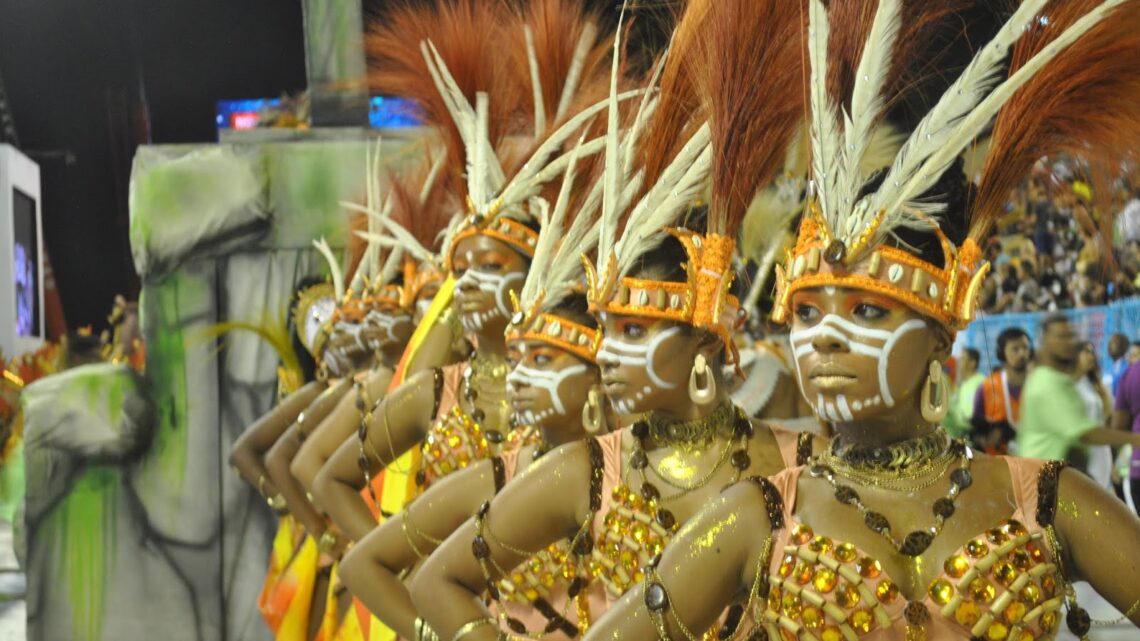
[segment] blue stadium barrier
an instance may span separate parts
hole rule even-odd
[[[1106,369],[1110,364],[1106,349],[1107,337],[1115,333],[1125,334],[1130,342],[1140,340],[1140,298],[1132,298],[1103,306],[1066,310],[1062,311],[1070,319],[1079,336],[1084,340],[1091,341],[1096,347],[1102,368]],[[955,354],[965,347],[977,349],[982,356],[979,371],[988,372],[998,365],[996,354],[996,340],[1001,331],[1010,327],[1019,327],[1026,331],[1036,346],[1040,322],[1049,314],[1041,312],[981,316],[956,337]]]

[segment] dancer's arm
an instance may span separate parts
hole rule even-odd
[[[268,498],[277,495],[278,490],[270,478],[264,462],[264,456],[294,422],[299,414],[315,400],[325,386],[317,382],[311,382],[291,394],[269,412],[261,417],[242,434],[232,448],[229,461],[247,483],[261,491]]]
[[[436,405],[436,369],[418,373],[386,397],[373,412],[372,419],[366,426],[363,438],[351,438],[341,444],[313,481],[312,492],[317,502],[350,539],[358,542],[376,526],[376,520],[360,493],[366,486],[365,472],[360,467],[362,460],[367,460],[370,475],[375,475],[401,455],[422,441],[433,419],[433,410]]]
[[[772,525],[767,515],[764,497],[753,483],[743,482],[728,489],[685,524],[665,550],[657,566],[657,575],[631,590],[591,627],[583,641],[619,639],[623,641],[656,641],[659,637],[658,625],[669,631],[666,638],[685,639],[682,626],[699,638],[716,624],[721,615],[733,602],[766,596],[753,594],[767,572],[765,565],[770,552]],[[667,604],[655,623],[646,605],[646,587],[652,581],[665,588]]]
[[[1062,472],[1058,490],[1058,505],[1054,524],[1063,549],[1063,559],[1070,580],[1086,580],[1119,611],[1127,614],[1133,624],[1140,626],[1140,519],[1118,498],[1078,471],[1067,469]]]
[[[341,398],[336,407],[311,433],[293,459],[290,468],[292,474],[304,487],[311,489],[314,480],[319,471],[337,449],[345,442],[355,435],[359,427],[362,414],[357,405],[358,395],[355,391]],[[363,381],[365,398],[374,401],[380,399],[387,392],[393,373],[385,368],[381,368],[369,373]]]
[[[513,568],[527,558],[505,548],[502,542],[517,550],[537,552],[578,533],[589,515],[591,462],[586,444],[578,441],[548,454],[513,480],[492,500],[486,517],[484,535],[491,551],[492,567]],[[479,564],[472,553],[472,542],[476,534],[475,521],[469,520],[453,533],[431,556],[412,581],[411,592],[415,607],[441,639],[450,639],[466,624],[490,616],[481,598],[487,583]],[[463,641],[496,640],[498,627],[483,626],[465,635]]]
[[[348,588],[375,616],[405,639],[413,639],[417,614],[404,580],[405,574],[418,562],[435,552],[438,541],[444,540],[472,516],[482,503],[492,498],[496,490],[496,462],[484,460],[443,478],[401,512],[374,529],[349,551],[341,563],[339,576]]]
[[[333,409],[351,387],[351,381],[344,380],[331,387],[309,406],[297,422],[292,425],[270,450],[266,458],[266,466],[271,478],[285,501],[289,511],[305,528],[313,537],[320,537],[327,528],[327,521],[307,497],[305,489],[292,475],[289,468],[292,460],[301,446],[312,426],[320,423]]]

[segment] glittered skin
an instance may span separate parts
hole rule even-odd
[[[484,235],[475,235],[464,239],[457,244],[453,262],[453,270],[456,280],[454,306],[465,329],[470,333],[492,335],[500,340],[511,312],[510,292],[518,292],[523,285],[527,265],[524,259],[503,242]]]
[[[603,313],[601,319],[603,338],[598,354],[598,361],[607,398],[618,415],[640,414],[660,407],[671,407],[681,400],[688,402],[686,388],[697,350],[697,342],[685,333],[681,324],[671,321]]]
[[[792,299],[792,314],[791,338],[797,375],[804,397],[822,419],[832,422],[856,421],[891,412],[894,407],[910,405],[920,392],[936,347],[934,333],[926,322],[905,306],[884,296],[853,289],[827,287],[797,292]]]

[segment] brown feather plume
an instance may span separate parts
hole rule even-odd
[[[1114,175],[1120,171],[1120,162],[1140,147],[1140,63],[1140,1],[1127,1],[1061,53],[1022,87],[999,112],[994,125],[991,148],[984,167],[970,219],[970,236],[980,242],[989,234],[1013,188],[1028,175],[1037,159],[1066,152],[1087,159],[1094,175]],[[1017,70],[1078,19],[1100,4],[1100,0],[1053,0],[1042,14],[1049,17],[1047,26],[1037,23],[1016,45],[1012,54],[1011,70]],[[1106,212],[1101,224],[1108,224]]]
[[[802,90],[803,64],[800,23],[800,2],[785,0],[716,0],[697,16],[704,24],[704,36],[695,41],[694,52],[684,55],[699,100],[711,126],[712,164],[708,232],[735,236],[751,201],[758,191],[771,181],[784,163],[788,146],[805,116],[805,96]]]
[[[604,100],[609,95],[610,57],[613,45],[613,25],[605,22],[597,11],[587,8],[578,0],[530,0],[520,4],[507,28],[508,62],[512,71],[510,75],[521,83],[520,101],[515,118],[515,128],[522,137],[534,132],[534,96],[524,31],[528,26],[532,32],[547,126],[543,136],[532,138],[504,158],[503,165],[507,175],[514,174],[562,123],[556,120],[557,110],[567,83],[580,38],[590,29],[596,31],[581,66],[576,90],[562,121],[572,118],[582,110]],[[602,153],[580,158],[577,167],[579,184],[585,184],[582,175],[588,175],[601,160]],[[600,116],[587,126],[588,140],[605,134],[605,116]],[[564,151],[577,142],[577,136],[572,136]],[[557,194],[556,183],[548,193]]]
[[[425,199],[420,199],[427,181],[431,176],[432,165],[435,159],[429,150],[417,164],[399,174],[389,171],[388,181],[392,204],[391,218],[409,232],[427,250],[438,253],[441,236],[454,215],[462,209],[455,195],[459,191],[452,173],[442,172],[428,188]]]
[[[359,269],[368,247],[368,241],[360,237],[357,232],[367,231],[368,225],[367,216],[362,214],[351,214],[348,220],[348,235],[345,248],[346,276],[346,287],[351,284],[352,277]]]
[[[517,78],[503,62],[502,42],[516,36],[503,31],[510,20],[506,4],[497,0],[433,0],[429,2],[401,0],[370,21],[365,39],[365,46],[369,67],[369,86],[373,92],[410,98],[416,102],[426,123],[440,130],[448,150],[450,167],[462,172],[465,157],[461,138],[421,54],[421,43],[429,39],[436,47],[462,92],[471,104],[475,104],[477,92],[490,94],[490,139],[495,148],[518,127],[517,111],[529,88],[525,78]]]
[[[892,64],[884,84],[884,108],[886,112],[903,101],[915,99],[916,94],[925,94],[924,99],[937,98],[969,60],[976,44],[969,41],[977,36],[982,44],[989,39],[972,23],[1001,23],[994,18],[999,13],[996,7],[979,8],[986,0],[904,0],[899,32],[891,56]],[[829,0],[828,15],[831,26],[828,61],[828,90],[832,100],[849,110],[855,82],[855,75],[879,5],[878,0]],[[967,52],[956,52],[955,42]],[[806,33],[806,9],[802,21]]]
[[[584,7],[580,0],[529,0],[520,8],[517,25],[520,32],[509,34],[522,45],[513,48],[512,64],[518,77],[525,78],[528,88],[530,84],[529,62],[521,28],[529,27],[533,35],[534,48],[540,73],[541,91],[548,127],[557,127],[555,116],[565,88],[579,42],[588,29],[594,29],[596,34],[590,45],[582,66],[578,95],[588,91],[595,96],[595,101],[603,99],[609,72],[609,54],[612,49],[612,35],[607,33],[598,12]],[[533,89],[523,96],[523,108],[533,114],[534,108]],[[567,115],[572,116],[575,110],[571,109]]]
[[[685,57],[699,50],[703,38],[708,37],[704,30],[709,10],[717,0],[688,0],[673,35],[661,75],[657,96],[657,106],[637,144],[636,160],[644,172],[643,186],[632,202],[637,202],[657,183],[666,169],[688,140],[698,131],[706,116],[696,95],[696,87],[691,64]]]

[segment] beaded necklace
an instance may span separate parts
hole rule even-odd
[[[962,441],[950,441],[943,431],[939,430],[933,434],[895,445],[873,448],[863,448],[858,456],[844,455],[842,449],[833,442],[829,455],[811,457],[808,470],[812,477],[825,479],[832,487],[837,501],[855,508],[861,513],[866,527],[887,539],[897,551],[907,556],[916,557],[926,551],[941,532],[945,523],[956,511],[956,500],[961,492],[973,484],[970,468],[974,452]],[[949,443],[943,451],[950,462],[959,461],[959,466],[949,475],[950,485],[946,496],[936,500],[932,506],[935,523],[928,528],[913,531],[905,535],[901,540],[894,536],[890,523],[886,516],[867,507],[855,489],[838,481],[837,475],[852,477],[838,472],[829,462],[837,458],[845,463],[845,469],[852,469],[866,477],[872,477],[885,471],[890,474],[905,473],[908,468],[930,466],[936,457],[932,455],[938,442]],[[935,477],[935,481],[944,478],[944,472]]]

